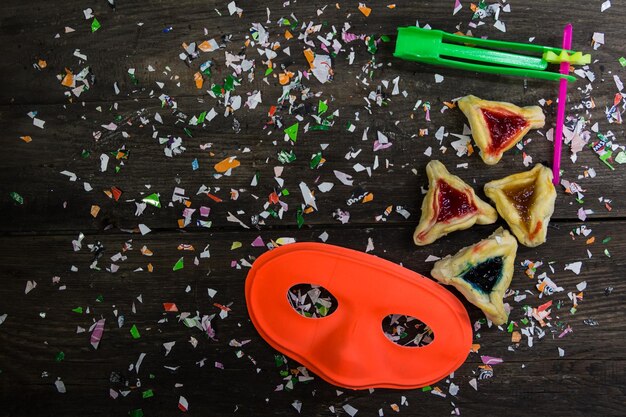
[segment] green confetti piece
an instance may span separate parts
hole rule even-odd
[[[104,301],[104,297],[102,295],[98,295],[96,299],[96,302],[102,302]]]
[[[292,150],[288,152],[284,151],[280,151],[278,155],[278,158],[279,162],[284,163],[290,163],[296,160],[296,156]]]
[[[284,131],[293,142],[296,142],[298,134],[299,124],[300,123],[296,123],[291,126],[285,129]]]
[[[157,193],[153,193],[143,198],[141,201],[161,209],[160,197],[161,196]]]
[[[137,339],[141,337],[138,328],[137,329],[136,325],[133,325],[130,330],[131,336],[134,338],[132,339]]]
[[[91,27],[92,33],[100,29],[101,25],[99,21],[94,16],[93,22],[92,20]]]
[[[77,307],[71,310],[76,313],[81,314],[83,313],[83,308],[81,307]]]
[[[284,356],[282,355],[275,354],[274,356],[275,362],[276,367],[279,367],[285,364],[284,360]]]
[[[290,194],[288,190],[289,189],[284,188],[286,189],[281,190],[281,194],[284,196],[288,196]]]
[[[529,322],[527,318],[522,318],[520,321],[525,325],[527,325]]]
[[[298,209],[296,215],[297,225],[299,229],[304,225],[304,219],[303,214],[301,209]]]
[[[19,193],[15,192],[10,192],[10,194],[9,194],[12,199],[19,204],[22,205],[24,204],[24,200],[22,196]]]
[[[328,110],[328,106],[326,102],[327,101],[324,101],[320,100],[318,104],[318,115],[320,115],[327,111]]]
[[[512,321],[507,327],[507,329],[508,333],[512,333],[514,328],[514,324]]]
[[[382,35],[381,38],[382,41],[385,42],[389,42],[391,40],[389,36],[387,35]]]
[[[83,150],[81,153],[81,157],[84,158],[88,158],[90,155],[90,151],[88,150]]]
[[[121,169],[121,168],[120,166],[116,166],[115,169],[115,173],[119,173]]]
[[[197,121],[199,123],[203,123],[205,120],[205,116],[206,118],[207,111],[204,111],[198,116]]]
[[[235,82],[239,83],[238,82],[232,75],[230,75],[225,79],[224,84],[224,89],[227,91],[233,91],[235,86]]]
[[[422,392],[428,392],[432,390],[432,387],[430,386],[426,386],[422,388]]]
[[[188,128],[184,127],[186,128],[183,129],[186,134],[190,137],[194,137],[193,136],[191,132]]]
[[[322,159],[322,155],[321,152],[316,153],[318,154],[313,155],[313,156],[310,163],[310,168],[312,169],[317,168],[320,163]]]
[[[574,307],[573,306],[570,310],[570,312],[573,316],[576,312],[578,310]]]
[[[268,67],[265,72],[265,76],[266,76],[270,75],[273,71],[273,68]]]
[[[143,417],[144,415],[143,410],[141,409],[137,409],[129,411],[129,416],[132,417]]]
[[[605,237],[607,238],[603,239],[602,243],[605,244],[609,243],[612,239],[611,237]]]
[[[320,304],[316,304],[316,309],[319,315],[323,317],[325,317],[328,313],[329,309],[325,306]]]
[[[605,255],[610,258],[611,256],[610,252],[607,250],[609,249],[605,249],[604,252]]]
[[[184,268],[184,257],[181,257],[176,263],[173,267],[173,271],[176,271]]]
[[[60,362],[64,360],[65,356],[64,352],[62,351],[59,351],[55,357],[55,361],[57,362]]]
[[[147,390],[142,392],[142,398],[144,399],[149,398],[154,396],[153,390],[149,389]]]
[[[328,131],[330,128],[330,126],[326,124],[315,124],[317,125],[310,126],[309,130],[312,131]]]
[[[619,60],[618,60],[622,67],[626,67],[626,58],[622,57],[620,57]]]
[[[212,92],[219,97],[221,97],[223,89],[221,85],[217,84],[213,84],[211,88]]]

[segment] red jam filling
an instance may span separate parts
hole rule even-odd
[[[491,152],[498,152],[505,148],[510,142],[512,138],[529,125],[525,118],[514,113],[504,110],[493,111],[493,110],[481,109],[483,117],[490,133],[491,141],[489,148]]]
[[[528,225],[530,218],[530,208],[534,201],[534,183],[506,189],[505,188],[504,193],[512,203],[518,212],[524,223]]]
[[[438,183],[438,204],[439,208],[437,216],[437,222],[445,222],[451,219],[464,216],[469,213],[474,213],[477,209],[469,195],[450,186],[447,182],[440,180]]]

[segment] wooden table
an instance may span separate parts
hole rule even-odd
[[[312,382],[297,382],[292,390],[275,390],[299,364],[275,365],[275,352],[261,339],[249,320],[243,292],[248,265],[268,248],[251,245],[259,235],[265,245],[282,237],[317,242],[326,231],[329,243],[364,251],[371,239],[374,254],[426,275],[431,271],[428,255],[444,256],[487,236],[504,221],[451,234],[427,247],[415,247],[410,236],[420,217],[421,187],[426,187],[425,164],[437,158],[482,193],[484,183],[525,169],[521,150],[510,150],[497,166],[485,166],[476,153],[459,157],[451,145],[463,131],[464,118],[458,108],[447,109],[443,103],[468,94],[533,106],[543,100],[548,126],[528,135],[523,151],[536,162],[552,160],[552,144],[544,136],[555,120],[556,83],[471,73],[393,60],[394,29],[417,22],[448,31],[467,31],[472,18],[469,1],[453,16],[454,1],[424,1],[392,7],[370,1],[371,14],[366,18],[352,2],[238,2],[242,15],[229,15],[227,4],[186,0],[118,1],[115,11],[105,2],[4,1],[0,27],[0,130],[2,137],[0,244],[2,260],[0,347],[1,416],[176,416],[181,395],[189,402],[188,415],[296,415],[300,403],[302,415],[346,415],[345,404],[358,409],[358,415],[395,415],[391,405],[397,404],[401,415],[442,416],[459,411],[463,416],[536,415],[564,416],[623,415],[625,402],[624,295],[624,168],[608,169],[587,146],[572,163],[567,145],[562,160],[563,178],[585,188],[583,202],[559,189],[546,244],[518,250],[512,289],[528,296],[518,303],[509,297],[513,330],[525,329],[523,308],[553,301],[551,319],[534,330],[534,344],[512,342],[507,327],[479,328],[473,341],[481,346],[456,373],[427,390],[352,391],[331,386],[315,375]],[[613,0],[610,8],[601,13],[601,2],[510,0],[510,13],[499,11],[507,32],[494,29],[494,16],[470,31],[476,36],[557,46],[565,23],[574,23],[574,48],[590,52],[593,32],[605,33],[605,44],[593,53],[593,84],[583,78],[569,88],[568,115],[585,118],[602,133],[614,132],[617,143],[623,144],[624,125],[608,123],[605,113],[618,91],[613,75],[622,76],[624,1]],[[342,49],[333,61],[334,79],[324,85],[313,77],[303,83],[312,97],[296,95],[293,107],[277,102],[283,91],[277,76],[284,68],[296,74],[308,68],[299,36],[310,22],[322,25],[320,32],[309,35],[317,54],[323,53],[317,38],[335,30]],[[223,100],[206,93],[234,71],[225,65],[225,50],[255,60],[255,69],[245,72],[232,95],[242,96],[241,109],[225,116]],[[267,56],[260,56],[256,45],[243,46],[253,22],[263,23],[275,45],[274,72],[266,76]],[[546,272],[564,291],[539,299],[534,280],[525,275],[524,260],[543,261],[536,275]],[[226,49],[202,53],[188,64],[179,58],[181,44],[214,39]],[[352,34],[392,37],[371,56],[362,39],[347,43],[340,36],[346,21]],[[227,318],[212,318],[215,340],[179,319],[219,313],[227,305]],[[337,112],[328,131],[305,131],[304,125],[313,126],[319,100],[327,100],[327,115]],[[75,76],[89,65],[89,89],[74,91],[61,83],[69,70]],[[267,202],[272,192],[281,193],[288,210],[252,225],[253,216],[281,206]],[[304,206],[300,182],[315,191],[317,211],[302,214],[304,225],[298,227],[298,213]],[[178,227],[185,205],[171,200],[177,186],[195,211],[188,226]],[[482,354],[502,358],[490,379],[479,379]],[[197,90],[193,75],[207,58],[214,61],[211,77]],[[215,164],[234,155],[241,164],[229,176],[216,177]],[[90,343],[90,326],[105,318],[104,333],[97,350]],[[137,203],[152,193],[160,193],[161,209],[150,205],[136,217]],[[179,155],[165,156],[166,141],[180,137],[186,150]],[[283,129],[294,124],[301,115],[297,142],[284,141]],[[583,280],[587,283],[574,314],[569,296]],[[392,147],[373,151],[377,131],[388,137]],[[214,108],[217,116],[195,126],[188,120]],[[262,102],[252,110],[244,105],[254,91],[261,91]],[[373,193],[373,201],[348,205],[348,200],[365,192]],[[333,170],[352,175],[353,186],[341,184]],[[478,309],[466,302],[472,324],[483,317]],[[278,162],[280,151],[294,151],[295,162]],[[326,162],[312,170],[311,157],[320,151]],[[580,275],[564,269],[566,264],[583,261]],[[384,103],[363,99],[380,87]],[[351,214],[345,225],[334,217],[338,209]],[[123,192],[117,201],[104,193],[114,186]],[[271,105],[283,126],[269,124]],[[101,25],[93,34],[88,7]],[[321,182],[335,183],[325,194],[316,189]],[[169,95],[178,105],[162,104],[160,94]],[[165,312],[163,303],[175,303],[179,312]],[[594,211],[580,222],[579,208]],[[211,209],[207,218],[199,215],[201,205]],[[162,344],[176,341],[168,356]],[[211,228],[198,226],[197,219],[212,222]],[[62,381],[67,393],[59,393],[55,381]],[[443,125],[445,135],[440,142],[435,134]],[[430,104],[430,122],[425,118],[425,102]],[[400,94],[391,94],[396,76]],[[398,206],[411,213],[407,219],[398,212]],[[22,204],[10,196],[13,191],[24,199]],[[185,267],[172,270],[181,257]],[[140,223],[152,231],[139,234]],[[24,294],[29,281],[37,286]],[[134,324],[141,337],[130,335]],[[46,121],[42,130],[33,119]],[[460,390],[450,395],[451,382]],[[291,22],[279,27],[281,16]],[[288,28],[295,38],[284,38]]]

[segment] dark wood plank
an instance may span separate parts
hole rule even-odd
[[[0,299],[20,301],[2,305],[9,318],[0,327],[2,403],[10,404],[7,415],[101,415],[122,414],[140,407],[149,415],[170,415],[175,412],[179,394],[190,400],[190,415],[243,413],[247,415],[292,415],[291,401],[302,400],[305,415],[333,415],[327,407],[350,403],[364,415],[375,414],[380,406],[390,415],[389,405],[406,396],[410,407],[401,407],[404,414],[446,415],[452,410],[451,401],[466,415],[483,415],[487,403],[491,414],[527,415],[530,406],[534,413],[553,415],[621,415],[624,398],[625,360],[622,344],[625,325],[620,312],[625,299],[621,270],[625,265],[624,249],[626,237],[614,231],[623,229],[624,223],[587,222],[597,243],[587,245],[583,236],[572,241],[569,230],[580,223],[551,229],[548,243],[537,248],[519,248],[512,289],[534,293],[519,303],[509,299],[513,309],[511,319],[521,325],[522,305],[538,306],[548,300],[561,301],[560,309],[553,308],[551,327],[545,327],[546,336],[529,349],[525,336],[520,346],[513,344],[506,330],[480,328],[474,341],[481,344],[480,354],[502,357],[505,363],[494,366],[494,378],[480,382],[477,393],[467,383],[479,373],[480,357],[472,353],[452,381],[462,388],[457,396],[444,399],[418,390],[401,391],[349,392],[337,397],[334,388],[317,378],[310,384],[297,384],[293,393],[272,392],[282,381],[274,362],[274,352],[258,335],[248,319],[242,291],[247,268],[231,268],[231,261],[245,259],[251,262],[266,249],[249,246],[259,233],[250,231],[231,233],[182,233],[156,232],[144,236],[115,233],[87,235],[81,251],[74,253],[71,242],[76,236],[18,237],[0,238],[0,247],[4,256],[5,283],[0,289]],[[423,249],[412,245],[410,228],[390,227],[329,229],[329,242],[363,251],[370,237],[375,247],[373,253],[427,275],[432,265],[423,261],[430,254],[445,255],[488,234],[494,227],[486,226],[455,234]],[[162,302],[175,302],[180,310],[202,315],[216,313],[213,303],[230,304],[232,311],[225,320],[213,319],[217,341],[211,341],[198,330],[185,327],[173,313],[164,313]],[[536,298],[535,281],[528,278],[519,263],[525,259],[545,261],[538,273],[545,271],[565,291],[543,299]],[[76,326],[87,327],[98,318],[106,318],[105,334],[98,350],[90,348],[88,333],[76,334]],[[319,241],[320,229],[262,232],[263,241],[291,236],[298,241]],[[123,383],[108,382],[113,371],[129,382],[131,392],[126,398],[108,399],[108,388],[124,389]],[[105,272],[112,257],[132,238],[132,245],[116,274]],[[588,283],[576,314],[571,314],[568,293],[584,280]],[[93,257],[85,246],[100,241],[106,249],[99,262],[100,272],[88,269]],[[212,256],[194,267],[192,259],[209,243]],[[565,263],[584,261],[580,276],[563,270]],[[252,341],[240,349],[246,354],[239,360],[235,354],[239,349],[228,345],[232,339]],[[138,375],[127,370],[142,353],[148,353]],[[52,382],[61,376],[69,392],[65,396],[56,392]],[[26,280],[37,280],[37,288],[24,296]],[[483,317],[476,308],[466,304],[473,322]],[[194,253],[176,250],[180,242],[194,245]],[[135,323],[142,337],[133,341],[128,330]],[[185,268],[172,273],[172,266],[183,255]],[[169,356],[165,357],[163,343],[177,341]],[[50,277],[59,276],[67,289],[61,292]],[[117,327],[114,310],[126,317],[122,328]],[[154,272],[132,272],[140,267],[145,269],[148,261],[154,264]],[[153,257],[142,256],[139,249],[145,245],[155,253]],[[141,399],[142,390],[154,389],[155,398]],[[242,241],[243,247],[230,251],[232,241]],[[195,350],[187,341],[193,335],[199,342]],[[71,311],[80,305],[90,313],[78,314]],[[65,361],[54,362],[59,351],[65,352]],[[208,298],[207,287],[218,291],[213,299]],[[557,337],[569,325],[574,333]],[[223,362],[225,370],[214,368],[214,361]],[[181,367],[175,372],[164,369],[164,365]],[[447,393],[448,382],[435,384]],[[560,359],[556,348],[565,349],[565,356]],[[207,357],[204,368],[195,363]],[[610,251],[611,259],[602,254],[605,248]],[[68,271],[73,264],[79,272]],[[600,243],[610,235],[611,242]],[[587,248],[594,257],[587,259]],[[142,387],[133,388],[139,379]],[[604,289],[614,288],[608,296]]]
[[[318,211],[304,217],[307,224],[333,224],[333,211],[338,209],[350,211],[352,223],[373,224],[389,205],[402,206],[412,214],[407,220],[396,212],[387,217],[387,222],[414,225],[419,220],[422,195],[419,187],[428,187],[424,167],[429,159],[423,154],[428,147],[433,148],[433,158],[439,158],[454,172],[473,185],[483,198],[482,186],[487,182],[524,169],[521,152],[509,151],[498,165],[486,167],[477,154],[458,158],[450,144],[456,137],[445,138],[442,144],[448,148],[445,155],[438,151],[439,143],[433,136],[439,125],[452,132],[462,133],[465,118],[458,109],[433,114],[429,137],[412,138],[416,131],[403,123],[399,129],[375,118],[353,134],[342,128],[350,119],[350,110],[339,117],[331,131],[302,133],[295,147],[283,141],[282,130],[266,137],[263,129],[264,119],[252,120],[245,112],[247,123],[239,134],[233,134],[229,121],[219,116],[204,129],[192,127],[193,138],[187,137],[176,117],[162,110],[159,105],[137,108],[137,102],[123,102],[116,111],[100,113],[92,103],[76,112],[75,107],[58,105],[38,107],[47,123],[43,132],[32,125],[26,105],[0,110],[0,127],[10,139],[4,148],[11,156],[0,168],[0,193],[4,202],[5,215],[0,218],[0,230],[13,232],[82,230],[87,231],[99,230],[110,224],[123,228],[133,228],[140,222],[155,228],[175,228],[184,206],[180,203],[167,207],[175,187],[182,187],[191,199],[193,209],[207,204],[213,210],[210,217],[216,227],[226,226],[227,213],[243,209],[242,219],[249,225],[251,216],[262,212],[270,194],[282,189],[274,179],[276,166],[285,166],[281,177],[290,195],[280,198],[290,206],[283,219],[266,219],[267,226],[296,225],[296,211],[304,202],[298,185],[303,181],[315,192],[318,183],[331,182],[336,185],[329,193],[316,192]],[[563,157],[564,178],[579,183],[586,191],[582,206],[560,186],[554,219],[577,219],[580,206],[594,211],[590,218],[624,218],[626,211],[613,184],[624,169],[620,165],[614,173],[604,166],[590,149],[583,149],[575,165]],[[141,108],[147,116],[158,112],[163,116],[164,126],[156,123],[160,138],[170,134],[183,137],[187,151],[170,159],[164,155],[163,147],[152,135],[153,125],[141,127],[136,114]],[[536,138],[524,149],[538,162],[550,160],[552,144],[534,132],[531,137]],[[136,203],[151,192],[160,192],[164,208],[160,209],[149,207],[143,216],[135,217]],[[235,155],[242,164],[228,177],[214,178],[216,162]],[[119,114],[134,125],[122,128],[131,138],[124,138],[120,132],[108,133],[100,126],[109,123]],[[395,143],[390,149],[373,152],[376,130],[384,131]],[[208,107],[194,99],[183,99],[178,107],[188,109],[186,115],[198,115]],[[195,195],[203,184],[221,189],[213,193],[223,199],[224,203],[216,203],[205,195]],[[360,195],[365,191],[372,193],[375,200],[366,204],[347,205],[351,197]],[[123,146],[130,152],[118,174],[113,167],[121,165],[113,156]],[[277,157],[279,151],[293,151],[298,159],[290,164],[282,164]],[[117,203],[101,192],[113,186],[120,188],[124,193]],[[310,169],[311,155],[321,151],[326,161],[319,169]],[[334,174],[335,169],[353,176],[353,186],[342,185]],[[372,168],[376,157],[380,166],[369,177],[367,172],[355,172],[354,164]],[[14,205],[9,196],[10,191],[18,191],[25,199],[25,205]],[[100,172],[100,157],[104,153],[111,158],[107,172]],[[591,166],[598,173],[595,178],[578,179],[586,168]],[[103,209],[96,220],[88,214],[93,203]],[[70,171],[78,176],[77,182],[71,182],[61,171]],[[33,142],[27,144],[18,139],[23,134],[32,134]],[[241,190],[238,200],[231,201],[231,189]],[[612,210],[608,211],[600,197],[611,199]],[[368,141],[360,140],[364,127],[369,127]],[[104,131],[100,141],[93,140],[93,131]],[[361,154],[348,160],[345,155],[359,150]],[[258,186],[250,186],[256,172],[259,176]],[[211,149],[201,150],[200,144],[213,143]],[[201,167],[196,171],[191,168],[195,158]],[[84,191],[84,182],[89,183],[94,191]],[[414,103],[406,100],[400,105],[406,108]],[[85,149],[91,152],[88,158],[80,156]],[[469,164],[467,170],[456,166],[463,163]],[[320,144],[329,144],[325,150],[321,150]]]

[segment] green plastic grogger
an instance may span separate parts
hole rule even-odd
[[[563,62],[568,62],[573,65],[580,65],[589,64],[591,60],[591,55],[568,50],[531,44],[491,40],[451,34],[438,30],[422,29],[414,26],[398,28],[398,34],[394,56],[403,60],[415,61],[473,71],[543,79],[556,81],[562,78],[575,82],[575,77],[554,72],[546,71],[549,63],[557,64]],[[541,57],[513,53],[501,51],[508,50],[541,53]],[[494,50],[485,48],[497,48],[501,50]]]

